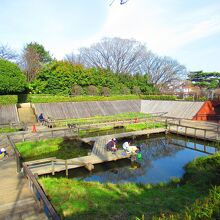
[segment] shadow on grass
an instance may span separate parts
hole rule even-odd
[[[16,145],[20,152],[24,161],[28,161],[35,160],[52,157],[55,157],[59,159],[69,159],[82,156],[87,156],[90,151],[91,153],[92,147],[92,146],[81,141],[81,140],[74,138],[70,138],[66,137],[64,138],[60,138],[43,140],[31,142],[25,142],[17,144]]]

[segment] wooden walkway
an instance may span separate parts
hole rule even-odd
[[[168,130],[169,132],[182,135],[195,138],[200,139],[211,141],[220,141],[220,131],[219,126],[215,123],[210,122],[196,121],[183,120],[179,121],[175,121],[170,123],[168,123]]]
[[[38,161],[32,161],[31,164],[27,162],[26,164],[27,164],[32,173],[37,173],[38,175],[49,174],[53,174],[57,172],[64,171],[81,167],[85,167],[87,165],[92,165],[111,161],[115,161],[121,159],[125,159],[130,157],[130,155],[125,153],[123,150],[118,150],[116,153],[108,152],[103,153],[103,155],[97,155],[93,154],[89,156],[85,156],[83,157],[66,160],[56,159],[52,159],[49,161],[45,162],[39,161],[41,163],[38,163]]]
[[[87,138],[81,139],[86,142],[95,141],[91,155],[82,157],[65,160],[58,159],[54,158],[50,158],[46,159],[33,161],[25,163],[30,168],[31,172],[40,175],[52,173],[53,174],[62,171],[66,171],[66,175],[68,175],[68,170],[77,168],[81,167],[85,167],[89,170],[92,170],[94,165],[96,164],[113,161],[117,161],[117,160],[129,158],[131,154],[127,154],[124,150],[118,150],[117,152],[113,153],[106,150],[106,144],[112,137],[118,138],[136,136],[142,135],[146,135],[158,133],[164,133],[166,129],[162,128],[157,128],[159,129],[154,129],[138,131],[124,133],[97,137]]]
[[[8,158],[8,159],[0,161],[0,168],[1,172],[0,185],[1,186],[0,191],[0,219],[3,220],[39,220],[37,219],[46,220],[47,218],[43,212],[39,210],[36,202],[30,190],[29,189],[28,184],[25,177],[16,173],[16,163],[13,157]],[[7,150],[11,149],[6,148]]]
[[[166,131],[166,129],[164,128],[157,128],[153,129],[147,129],[138,131],[134,131],[121,133],[106,135],[102,137],[106,137],[109,140],[113,138],[117,138],[132,137],[140,136],[145,135],[157,134],[161,133],[165,133]],[[82,142],[83,141],[87,143],[98,140],[100,137],[101,136],[98,136],[94,137],[82,138]]]

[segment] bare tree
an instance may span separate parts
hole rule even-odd
[[[104,38],[100,42],[93,45],[89,48],[80,48],[80,58],[82,63],[87,67],[93,67],[109,69],[116,73],[132,73],[138,71],[139,65],[143,62],[143,58],[148,52],[145,46],[139,42],[134,40],[117,38]]]
[[[71,63],[76,64],[82,64],[82,60],[80,54],[76,54],[72,53],[67,55],[66,55],[64,59],[65,60],[66,60]]]
[[[22,58],[22,66],[27,78],[28,82],[30,82],[34,80],[38,71],[39,70],[41,66],[40,61],[40,55],[37,51],[32,48],[26,48],[23,53]]]
[[[16,61],[18,58],[19,57],[17,53],[9,47],[6,45],[0,45],[0,58],[5,59],[11,61]]]
[[[161,86],[171,84],[171,83],[184,77],[187,75],[186,67],[180,64],[175,60],[169,57],[160,57],[152,53],[148,53],[148,55],[144,60],[140,66],[140,72],[144,73],[148,73],[150,81],[155,85],[159,85]]]
[[[80,63],[87,67],[92,67],[108,69],[116,73],[137,73],[148,74],[150,82],[158,86],[163,86],[171,84],[177,80],[186,76],[187,74],[186,68],[175,60],[169,57],[161,57],[153,53],[147,49],[145,45],[137,41],[128,39],[114,38],[105,38],[88,48],[81,48],[79,55],[71,54],[66,56],[66,59],[73,63]]]

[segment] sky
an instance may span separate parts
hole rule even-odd
[[[6,0],[0,0],[0,44],[6,45],[20,52],[26,44],[32,42],[37,42],[43,45],[55,58],[60,59],[64,58],[66,54],[77,51],[80,47],[87,47],[99,41],[104,37],[117,37],[129,39],[134,39],[145,44],[148,49],[161,56],[169,56],[186,66],[189,71],[195,71],[199,70],[208,71],[220,71],[220,0],[129,0],[126,4],[120,5],[120,0],[116,0],[111,4],[113,0]]]

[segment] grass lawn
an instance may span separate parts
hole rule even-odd
[[[25,162],[28,161],[34,160],[51,157],[56,157],[60,159],[68,159],[80,156],[86,156],[90,150],[91,151],[92,147],[86,144],[82,144],[79,140],[72,138],[56,138],[52,139],[49,139],[36,141],[32,141],[16,143],[16,146]],[[119,130],[113,130],[113,126],[107,126],[102,128],[85,130],[80,130],[80,137],[85,137],[102,135],[118,133],[125,132],[140,130],[146,129],[146,123],[138,123],[134,124],[128,124],[123,128]],[[154,125],[149,123],[147,128],[159,127],[163,127],[163,124],[157,123]]]
[[[19,131],[19,129],[11,128],[0,128],[0,133],[7,133]]]
[[[53,139],[50,139],[31,142],[25,142],[17,143],[16,146],[23,158],[25,162],[26,161],[34,160],[39,159],[51,157],[56,157],[60,159],[68,159],[80,156],[86,156],[91,149],[90,145],[85,144],[84,143],[82,147],[82,143],[78,140],[71,138],[57,138]]]
[[[123,127],[118,129],[114,129],[114,126],[107,126],[100,128],[93,128],[86,130],[80,130],[80,137],[98,136],[102,135],[120,133],[126,132],[137,131],[147,129],[157,128],[161,128],[165,126],[164,124],[159,122],[155,123],[150,122],[150,123],[147,124],[142,122],[143,123],[128,124]]]
[[[129,113],[124,113],[112,115],[104,116],[95,116],[87,118],[78,118],[62,120],[57,120],[55,123],[57,127],[61,127],[66,126],[67,123],[82,124],[88,124],[105,122],[112,121],[122,120],[126,120],[138,118],[140,119],[145,118],[150,118],[150,115],[145,113],[131,112],[127,112]]]
[[[129,183],[130,184],[102,184],[95,182],[86,182],[63,178],[41,177],[39,181],[42,185],[52,203],[63,219],[80,219],[84,220],[107,219],[119,219],[123,220],[132,219],[137,219],[144,215],[146,219],[180,219],[220,219],[220,153],[213,156],[199,158],[193,161],[186,166],[186,172],[184,176],[181,180],[174,180],[167,184],[157,184],[159,185]]]

